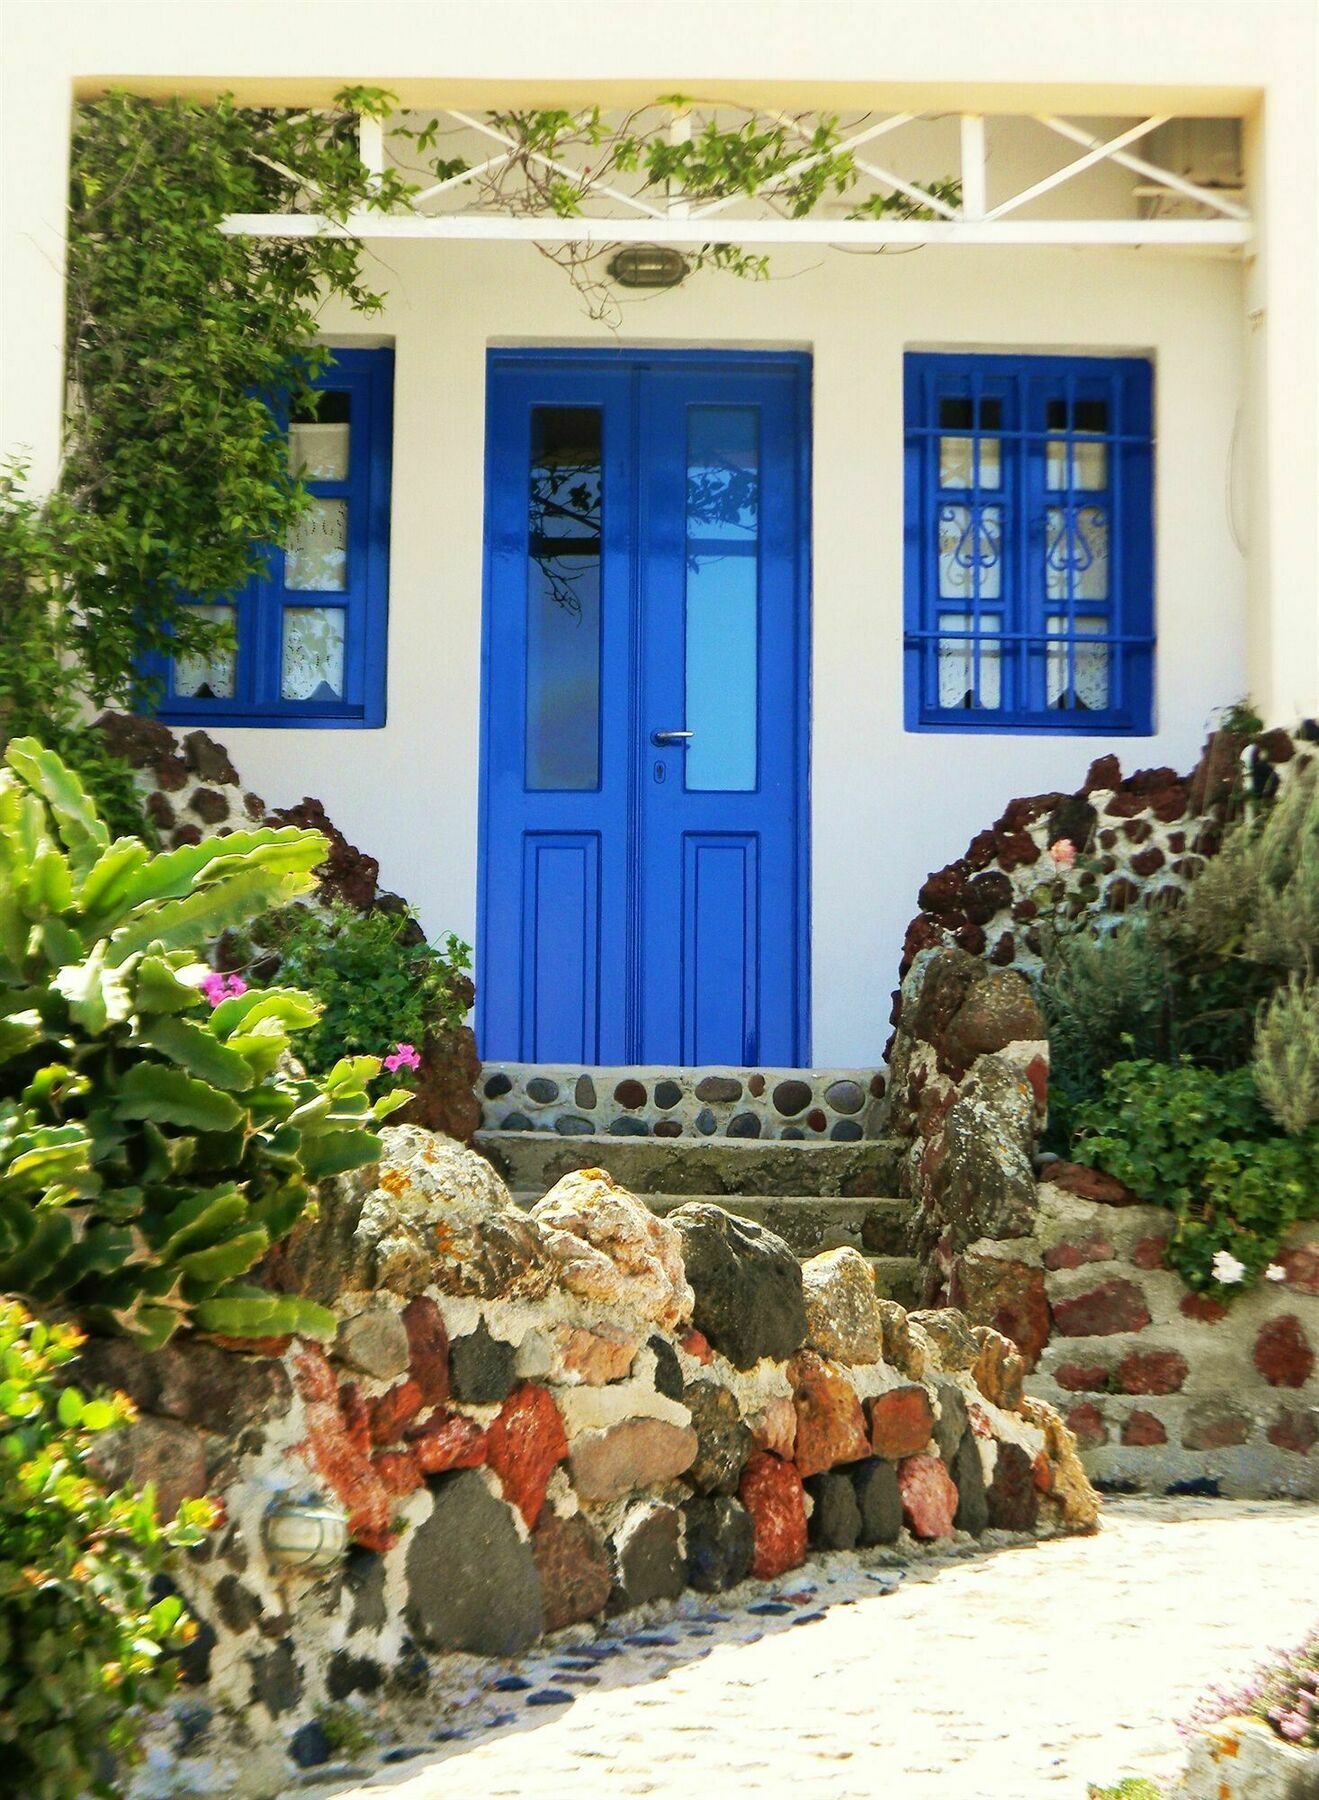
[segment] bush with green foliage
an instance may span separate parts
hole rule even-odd
[[[133,1409],[123,1396],[88,1399],[61,1377],[82,1339],[73,1327],[35,1322],[15,1301],[0,1299],[0,1737],[5,1765],[2,1790],[29,1800],[82,1800],[85,1795],[116,1797],[123,1793],[114,1769],[134,1755],[140,1710],[161,1704],[176,1675],[172,1656],[194,1631],[177,1596],[153,1599],[150,1586],[174,1550],[199,1543],[215,1517],[209,1500],[184,1500],[176,1520],[161,1525],[153,1515],[154,1494],[107,1493],[88,1462],[97,1436],[130,1420]]]
[[[1078,1110],[1078,1150],[1085,1161],[1120,1180],[1148,1202],[1171,1208],[1177,1217],[1166,1257],[1190,1287],[1225,1297],[1258,1279],[1276,1256],[1283,1236],[1300,1220],[1319,1216],[1319,1129],[1294,1138],[1281,1133],[1263,1105],[1250,1068],[1218,1072],[1187,1064],[1175,1065],[1145,1060],[1118,1062],[1103,1076],[1103,1098]],[[1240,1282],[1226,1285],[1215,1276],[1214,1257],[1224,1251],[1244,1267]]]
[[[280,980],[315,992],[323,1002],[322,1016],[300,1041],[299,1052],[312,1071],[327,1070],[342,1053],[381,1054],[399,1042],[422,1046],[430,1034],[454,1029],[463,1022],[471,993],[464,974],[470,967],[469,948],[451,933],[442,949],[427,943],[412,914],[375,908],[365,913],[336,900],[328,905],[293,905],[258,922],[252,931],[253,945],[267,946],[278,955]]]
[[[370,1057],[341,1058],[320,1081],[306,1077],[288,1059],[293,1034],[315,1027],[321,1008],[309,995],[284,987],[208,997],[202,987],[212,973],[197,953],[206,940],[308,890],[327,847],[321,834],[292,828],[241,832],[156,854],[134,837],[112,840],[81,785],[58,757],[29,739],[11,742],[0,778],[0,1290],[69,1304],[97,1328],[125,1333],[155,1348],[185,1322],[226,1335],[329,1334],[335,1322],[321,1307],[241,1281],[304,1212],[314,1181],[370,1162],[380,1149],[372,1126],[409,1097],[397,1091],[373,1102],[367,1090],[380,1065]]]

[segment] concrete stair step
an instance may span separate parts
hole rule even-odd
[[[723,1202],[728,1196],[881,1200],[895,1193],[902,1148],[892,1139],[880,1138],[849,1143],[734,1139],[666,1139],[598,1136],[566,1138],[554,1132],[484,1131],[476,1133],[475,1143],[515,1191],[543,1194],[568,1172],[593,1167],[605,1169],[619,1183],[641,1196],[708,1197]]]

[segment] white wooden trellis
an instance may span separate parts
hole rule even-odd
[[[590,172],[526,147],[482,118],[454,107],[441,111],[455,126],[499,146],[495,153],[460,173],[423,188],[403,210],[355,212],[338,221],[316,212],[229,215],[220,228],[229,235],[294,238],[305,237],[506,240],[591,247],[625,243],[665,244],[830,245],[847,248],[951,244],[1156,246],[1234,251],[1249,243],[1253,232],[1249,211],[1236,191],[1207,187],[1132,154],[1129,147],[1167,123],[1169,115],[1147,116],[1104,141],[1070,120],[1049,114],[1030,115],[1040,126],[1080,147],[1082,155],[991,207],[987,199],[985,117],[962,114],[959,134],[961,203],[958,207],[873,159],[868,146],[918,120],[920,115],[895,113],[848,134],[829,152],[807,151],[757,196],[730,196],[700,203],[682,195],[646,196],[591,176]],[[837,152],[847,152],[871,192],[902,194],[935,216],[926,219],[809,217],[787,218],[773,212],[774,197],[798,175]],[[1196,203],[1207,216],[1022,219],[1020,209],[1105,161],[1142,177],[1142,191]],[[595,212],[574,217],[483,209],[434,211],[436,201],[462,199],[462,190],[504,167],[521,155],[585,188]],[[360,154],[374,182],[385,169],[385,134],[381,121],[363,117],[359,123]],[[670,124],[670,141],[681,142],[692,130],[690,113],[675,111]],[[809,144],[811,134],[797,118],[769,112],[769,116]]]

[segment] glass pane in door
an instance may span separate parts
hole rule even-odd
[[[686,492],[685,728],[692,733],[686,753],[685,784],[688,791],[751,791],[757,786],[757,753],[759,604],[759,416],[755,407],[694,406],[688,409]]]
[[[602,500],[602,416],[599,408],[542,406],[533,408],[528,499],[528,553],[525,783],[529,790],[596,790],[599,786]]]

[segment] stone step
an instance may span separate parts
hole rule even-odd
[[[867,1256],[867,1260],[874,1274],[877,1290],[880,1295],[910,1309],[920,1306],[920,1271],[917,1259],[910,1256]]]
[[[620,1184],[639,1195],[725,1197],[741,1196],[881,1199],[895,1193],[902,1148],[895,1140],[880,1138],[851,1143],[768,1140],[603,1137],[566,1139],[554,1132],[479,1131],[474,1141],[514,1191],[544,1193],[564,1175],[580,1168],[603,1168]]]

